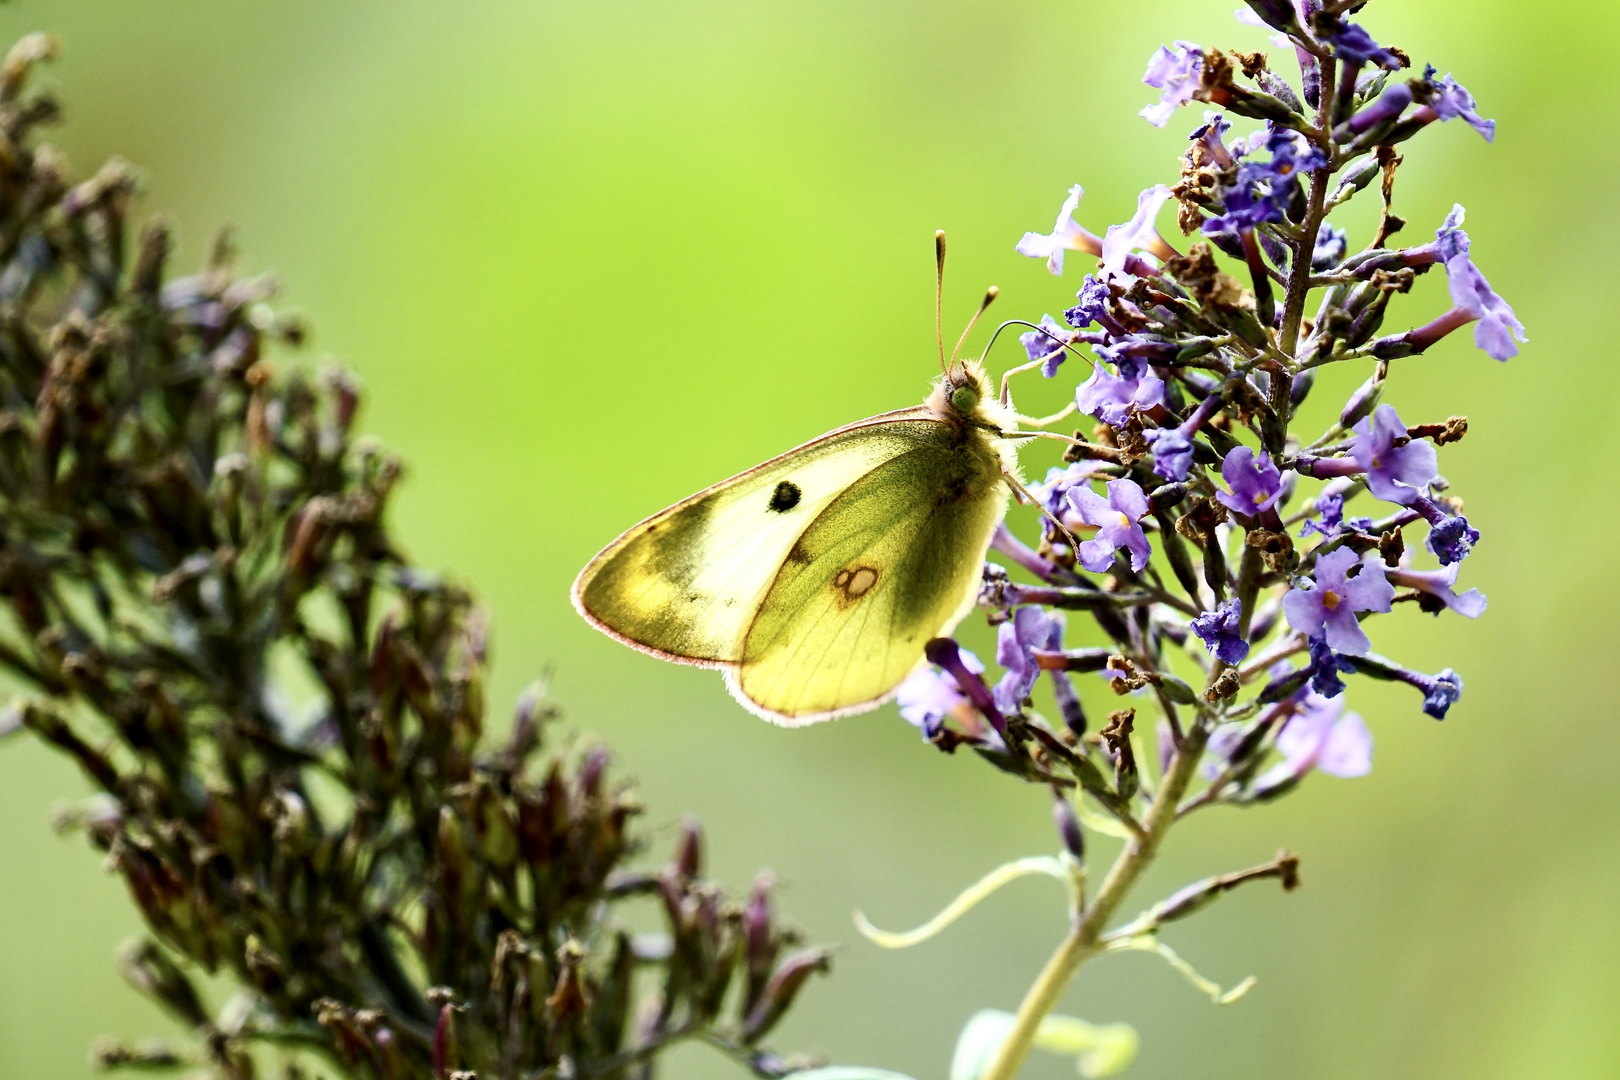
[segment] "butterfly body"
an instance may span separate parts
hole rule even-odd
[[[992,398],[981,367],[968,362],[941,376],[925,404],[852,423],[692,496],[630,528],[594,558],[574,582],[573,603],[589,622],[624,643],[674,662],[722,668],[731,692],[751,711],[779,723],[796,726],[877,707],[917,665],[928,639],[951,631],[973,606],[984,554],[1008,500],[1007,475],[1017,475],[1013,415]]]

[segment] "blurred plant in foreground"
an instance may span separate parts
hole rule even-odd
[[[1437,450],[1467,433],[1463,416],[1409,426],[1383,397],[1394,368],[1471,323],[1476,344],[1497,361],[1515,356],[1525,329],[1473,262],[1459,205],[1426,243],[1390,245],[1405,223],[1391,209],[1401,143],[1439,122],[1459,119],[1490,141],[1496,129],[1452,76],[1410,71],[1410,59],[1345,18],[1366,0],[1248,0],[1238,19],[1264,28],[1300,74],[1296,84],[1275,71],[1266,52],[1224,53],[1183,41],[1152,56],[1144,81],[1161,94],[1141,115],[1161,128],[1188,102],[1215,106],[1190,135],[1177,184],[1142,191],[1134,219],[1095,235],[1074,220],[1083,190],[1072,187],[1051,233],[1027,233],[1016,248],[1059,274],[1073,251],[1099,259],[1061,321],[1020,322],[1028,369],[1055,379],[1071,354],[1092,364],[1071,408],[1100,422],[1032,492],[1046,513],[1042,535],[1032,547],[1003,526],[992,545],[1029,583],[987,564],[980,602],[998,628],[998,679],[951,638],[928,644],[929,665],[899,688],[900,712],[945,752],[967,745],[1010,774],[1051,787],[1062,854],[1016,860],[991,873],[927,925],[905,935],[861,927],[877,943],[897,948],[926,940],[1007,880],[1038,872],[1069,886],[1072,928],[1014,1014],[988,1011],[973,1017],[958,1044],[951,1080],[1010,1080],[1036,1045],[1079,1055],[1082,1073],[1105,1076],[1126,1066],[1135,1052],[1135,1033],[1049,1015],[1080,964],[1107,951],[1157,952],[1220,1004],[1237,999],[1253,980],[1226,991],[1201,977],[1159,939],[1161,930],[1243,883],[1270,878],[1295,888],[1299,861],[1288,851],[1257,867],[1196,882],[1120,925],[1114,917],[1175,823],[1209,806],[1254,806],[1288,793],[1313,772],[1355,777],[1371,769],[1372,736],[1359,715],[1343,712],[1346,673],[1405,683],[1418,690],[1424,714],[1443,719],[1464,688],[1455,671],[1425,674],[1374,653],[1364,623],[1403,604],[1420,612],[1478,618],[1487,604],[1477,590],[1454,591],[1461,565],[1480,538],[1438,472]],[[1321,367],[1341,362],[1370,370],[1326,431],[1298,431],[1293,422]],[[1438,266],[1448,279],[1451,305],[1414,329],[1378,336],[1391,301]],[[1088,721],[1075,675],[1102,675],[1116,695],[1138,695],[1159,717],[1146,723],[1135,706],[1113,710],[1100,730]],[[1329,216],[1374,182],[1383,202],[1375,236],[1358,252]],[[1085,863],[1087,831],[1120,839],[1123,848],[1093,892]],[[1066,648],[1065,611],[1089,614],[1107,646]],[[1174,199],[1182,232],[1200,236],[1183,251],[1159,235],[1155,218]],[[1060,720],[1054,724],[1034,711],[1031,695],[1044,675]],[[1254,133],[1229,139],[1233,116],[1263,123]],[[1354,498],[1373,503],[1361,517],[1347,510]],[[844,1080],[894,1075],[853,1069]]]
[[[195,1047],[107,1044],[95,1052],[103,1067],[198,1069],[239,1080],[276,1068],[291,1080],[314,1068],[362,1078],[648,1078],[661,1051],[683,1040],[704,1040],[767,1077],[805,1067],[760,1047],[810,976],[827,968],[826,949],[791,951],[799,935],[773,918],[768,875],[739,903],[702,878],[702,833],[688,823],[667,868],[643,873],[625,865],[641,846],[628,826],[642,809],[629,787],[609,779],[606,747],[541,753],[557,712],[537,686],[521,700],[509,737],[485,743],[485,618],[465,591],[410,566],[383,522],[400,463],[351,431],[359,394],[344,372],[277,374],[263,354],[270,344],[299,342],[299,326],[269,308],[270,279],[235,277],[227,236],[199,275],[164,282],[169,233],[154,223],[124,257],[134,174],[118,161],[71,187],[60,155],[31,136],[59,110],[49,95],[22,93],[30,67],[51,54],[51,40],[35,34],[11,50],[0,80],[0,669],[32,690],[0,716],[0,732],[28,731],[76,761],[99,794],[61,818],[84,832],[126,883],[153,937],[132,944],[120,960],[127,979],[197,1035]],[[620,914],[639,898],[665,931],[633,935]],[[210,1005],[198,972],[236,987],[227,1001]]]

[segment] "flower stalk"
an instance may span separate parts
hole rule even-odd
[[[1298,92],[1258,53],[1227,54],[1183,41],[1154,53],[1143,80],[1161,93],[1141,114],[1159,128],[1189,102],[1217,106],[1189,136],[1179,184],[1144,189],[1131,222],[1104,229],[1099,254],[1084,243],[1075,185],[1052,235],[1026,234],[1017,250],[1038,258],[1060,249],[1100,255],[1060,324],[1047,314],[1023,340],[1030,364],[1052,379],[1069,351],[1088,347],[1096,360],[1074,403],[1099,426],[1031,491],[1062,527],[1043,525],[1038,544],[1001,529],[993,547],[1038,581],[1027,585],[989,564],[978,600],[996,626],[999,681],[966,649],[930,647],[956,664],[918,672],[899,689],[902,712],[941,750],[967,745],[1009,774],[1046,784],[1067,778],[1110,813],[1055,816],[1066,850],[1086,851],[1081,826],[1125,841],[1094,895],[1071,911],[1071,926],[974,1080],[1012,1080],[1077,969],[1101,950],[1149,950],[1187,973],[1191,969],[1156,936],[1161,919],[1108,927],[1178,819],[1208,807],[1276,801],[1315,775],[1358,777],[1372,769],[1372,733],[1359,715],[1344,709],[1348,675],[1405,683],[1422,696],[1414,711],[1440,719],[1461,699],[1462,679],[1449,667],[1431,676],[1371,652],[1377,619],[1403,611],[1474,619],[1486,612],[1485,596],[1458,584],[1459,568],[1482,539],[1439,474],[1438,450],[1468,430],[1466,417],[1408,426],[1389,399],[1402,361],[1472,323],[1476,345],[1498,361],[1516,356],[1525,328],[1475,265],[1459,205],[1426,243],[1396,249],[1387,240],[1406,225],[1391,209],[1399,144],[1440,119],[1460,118],[1489,141],[1496,130],[1451,76],[1400,77],[1410,59],[1345,17],[1354,5],[1266,0],[1238,13],[1284,36],[1300,62]],[[1294,417],[1317,387],[1316,368],[1345,362],[1371,368],[1325,435],[1298,431]],[[1403,333],[1375,335],[1419,273],[1445,272],[1452,304]],[[1297,860],[1292,857],[1197,884],[1148,911],[1181,917],[1240,882],[1276,876],[1292,887]],[[1382,213],[1372,242],[1361,252],[1329,217],[1381,176]],[[1148,695],[1139,706],[1113,709],[1096,735],[1068,718],[1085,714],[1083,672],[1100,672],[1115,695]],[[1202,236],[1184,253],[1159,241],[1152,216],[1170,191],[1183,232]],[[1065,648],[1065,617],[1089,617],[1109,645]],[[1033,694],[1043,672],[1066,722],[1056,727],[1039,715]],[[1235,1000],[1250,983],[1228,991],[1189,975],[1220,1004]],[[1265,121],[1260,130],[1232,138],[1233,115]],[[987,687],[995,709],[974,704]]]
[[[1054,1010],[1073,977],[1085,961],[1101,950],[1098,944],[1107,924],[1156,855],[1176,816],[1176,809],[1192,780],[1209,732],[1202,722],[1188,732],[1143,821],[1141,835],[1126,842],[1090,903],[1077,913],[1070,930],[1030,988],[1017,1011],[1011,1033],[980,1080],[1010,1080],[1017,1076],[1034,1044],[1042,1022]]]

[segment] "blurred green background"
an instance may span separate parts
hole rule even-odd
[[[145,208],[172,216],[183,240],[178,266],[197,264],[218,223],[239,226],[250,269],[273,268],[317,332],[307,358],[340,357],[370,389],[365,425],[413,464],[396,519],[414,554],[477,585],[495,614],[497,703],[550,664],[573,724],[609,739],[642,785],[665,846],[682,810],[707,822],[718,875],[741,887],[764,865],[785,879],[783,903],[816,940],[851,943],[781,1032],[779,1044],[940,1078],[957,1029],[978,1007],[1013,1007],[1062,930],[1061,899],[1048,881],[1021,882],[924,947],[887,954],[857,939],[848,915],[858,905],[884,926],[910,926],[996,862],[1053,847],[1045,795],[924,747],[892,709],[807,731],[776,731],[735,707],[714,674],[657,663],[590,631],[568,607],[568,582],[597,547],[646,513],[834,426],[918,400],[933,369],[931,230],[951,231],[947,325],[959,326],[988,282],[1000,284],[1002,317],[1060,311],[1084,268],[1056,280],[1011,249],[1025,228],[1047,229],[1068,184],[1086,184],[1080,218],[1095,230],[1128,216],[1140,187],[1173,177],[1190,110],[1157,132],[1134,115],[1152,94],[1137,80],[1154,46],[1178,38],[1256,49],[1263,37],[1231,20],[1233,0],[763,3],[732,2],[461,3],[24,0],[0,8],[3,36],[53,29],[66,50],[48,74],[71,108],[59,140],[82,176],[116,152],[146,170]],[[1620,1076],[1620,807],[1613,683],[1616,591],[1612,329],[1616,228],[1616,7],[1593,3],[1384,0],[1362,14],[1374,35],[1458,75],[1501,126],[1494,148],[1454,123],[1410,144],[1396,202],[1422,240],[1456,200],[1467,205],[1476,259],[1528,326],[1532,344],[1505,366],[1472,349],[1466,333],[1397,368],[1392,398],[1411,422],[1468,413],[1473,433],[1441,462],[1485,539],[1464,573],[1492,602],[1478,624],[1402,611],[1378,624],[1376,647],[1421,669],[1458,668],[1468,692],[1444,725],[1423,718],[1409,689],[1351,684],[1379,740],[1373,774],[1352,782],[1319,777],[1283,804],[1252,812],[1218,810],[1180,830],[1138,897],[1144,904],[1193,877],[1262,861],[1284,844],[1303,854],[1306,887],[1292,896],[1256,886],[1166,936],[1215,979],[1261,978],[1247,1000],[1218,1010],[1149,956],[1109,957],[1084,970],[1063,1008],[1093,1020],[1135,1023],[1145,1042],[1134,1076],[1579,1078]],[[91,1038],[165,1031],[164,1021],[118,981],[111,954],[137,926],[124,894],[80,842],[50,835],[47,809],[83,789],[73,771],[28,742],[0,747],[0,1078],[85,1077]],[[1428,279],[1391,321],[1410,326],[1441,310],[1444,283]],[[674,1076],[731,1075],[700,1049],[677,1058]],[[1060,401],[1072,380],[1025,391],[1029,409]],[[1072,1076],[1072,1063],[1043,1059],[1027,1075]],[[1318,394],[1360,381],[1344,372]]]

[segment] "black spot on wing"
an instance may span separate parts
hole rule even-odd
[[[792,482],[784,480],[778,483],[772,494],[768,507],[772,511],[779,513],[784,513],[798,505],[801,500],[802,493],[799,487]]]

